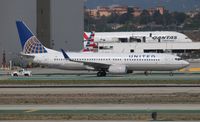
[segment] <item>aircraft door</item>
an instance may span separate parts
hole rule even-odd
[[[164,65],[165,64],[171,64],[172,63],[172,59],[168,57],[165,57]]]
[[[144,36],[142,39],[144,44],[146,41],[146,37]]]
[[[46,64],[50,64],[50,61],[48,57],[46,56],[44,56],[44,61]]]

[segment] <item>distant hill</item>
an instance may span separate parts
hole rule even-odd
[[[187,11],[197,9],[199,8],[200,10],[200,0],[85,0],[85,6],[88,8],[96,8],[98,6],[103,6],[118,5],[135,6],[136,6],[140,7],[144,9],[159,6],[163,6],[167,9],[171,11]]]

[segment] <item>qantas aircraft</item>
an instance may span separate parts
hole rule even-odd
[[[172,42],[192,42],[192,40],[185,35],[181,33],[172,31],[145,31],[141,32],[137,31],[133,32],[96,32],[92,31],[91,33],[87,32],[84,32],[83,36],[84,40],[84,47],[83,52],[93,52],[97,51],[99,42],[108,42],[106,43],[115,42],[123,42],[121,43],[130,42],[134,42],[145,43],[154,42],[152,43],[159,42],[165,42],[163,43]],[[90,33],[90,37],[89,35]]]
[[[98,47],[96,43],[94,42],[94,38],[95,34],[93,30],[88,38],[88,35],[84,32],[83,38],[84,37],[83,47],[84,47],[82,51],[83,52],[95,52],[95,49],[99,48]]]
[[[33,62],[45,65],[51,67],[69,70],[90,70],[97,71],[97,76],[106,76],[107,72],[114,73],[121,73],[123,74],[130,73],[133,71],[171,71],[180,69],[185,67],[189,65],[190,64],[186,61],[182,60],[180,57],[172,55],[167,54],[145,53],[95,53],[71,52],[65,52],[64,50],[58,51],[46,48],[46,47],[41,44],[41,43],[25,24],[25,23],[21,21],[17,21],[16,24],[18,30],[20,41],[21,41],[22,49],[21,55],[27,58],[32,60]]]
[[[192,40],[185,35],[181,33],[173,31],[136,31],[134,32],[95,32],[95,36],[93,40],[94,40],[95,43],[102,42],[145,42],[143,43],[148,42],[192,42]],[[89,34],[88,32],[84,32],[84,39],[86,40]]]

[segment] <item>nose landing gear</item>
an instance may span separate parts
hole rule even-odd
[[[171,71],[169,75],[172,76],[174,75],[173,71]]]
[[[144,73],[147,77],[149,75],[148,71],[144,71]]]

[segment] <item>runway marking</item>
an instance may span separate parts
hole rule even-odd
[[[195,72],[200,71],[200,68],[190,68],[189,71],[191,72]]]
[[[27,113],[35,112],[39,110],[31,109],[29,110],[24,111]]]
[[[183,69],[179,69],[179,72],[186,72],[187,71],[184,67]]]

